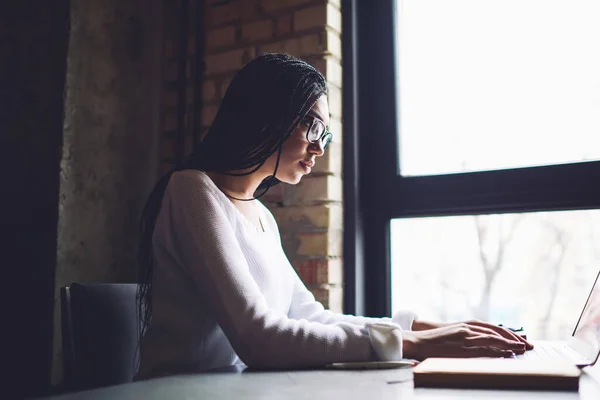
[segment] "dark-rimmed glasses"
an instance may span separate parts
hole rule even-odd
[[[331,142],[334,135],[328,130],[323,121],[316,117],[312,116],[306,116],[303,120],[308,127],[306,137],[309,142],[313,144],[320,142],[324,150]],[[312,121],[308,122],[309,118]]]

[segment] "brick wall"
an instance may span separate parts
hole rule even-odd
[[[334,133],[334,140],[323,157],[319,158],[313,172],[296,186],[280,185],[270,190],[263,200],[273,213],[278,222],[285,252],[307,286],[326,307],[336,311],[342,311],[342,191],[341,168],[342,111],[341,96],[342,73],[341,62],[341,17],[339,0],[198,0],[195,7],[203,11],[204,29],[204,52],[188,66],[193,71],[194,62],[204,61],[200,101],[202,128],[200,134],[204,133],[214,118],[226,89],[233,76],[247,61],[264,52],[284,52],[308,61],[324,74],[330,84],[328,97],[331,116],[330,130]],[[172,166],[174,151],[173,131],[176,126],[177,95],[173,83],[177,78],[178,44],[177,33],[166,26],[165,47],[163,128],[164,134],[161,155],[163,170]],[[171,14],[172,21],[165,21],[165,25],[175,26],[176,17],[172,8],[165,12]],[[194,97],[195,89],[192,82],[188,95],[189,100]],[[188,126],[185,137],[190,138],[191,134]],[[191,42],[197,39],[190,32]],[[187,105],[190,116],[194,110]],[[186,144],[186,153],[192,148]],[[194,53],[191,45],[188,52]]]

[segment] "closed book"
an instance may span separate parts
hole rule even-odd
[[[415,387],[462,388],[491,389],[536,390],[548,390],[577,391],[579,387],[579,379],[581,371],[574,365],[557,361],[536,361],[494,358],[463,358],[459,359],[447,358],[428,358],[413,369]]]

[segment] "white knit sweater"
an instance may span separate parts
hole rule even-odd
[[[198,371],[231,365],[242,362],[249,366],[263,368],[317,367],[336,362],[380,360],[394,360],[402,357],[401,329],[411,329],[414,314],[398,313],[393,319],[357,317],[330,312],[317,302],[299,278],[283,252],[276,222],[267,208],[260,204],[265,233],[257,228],[238,210],[204,172],[189,170],[174,173],[169,182],[155,228],[153,246],[155,259],[152,296],[153,312],[152,322],[141,343],[141,362],[137,379],[186,371]]]

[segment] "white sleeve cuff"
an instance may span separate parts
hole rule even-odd
[[[402,340],[402,329],[397,323],[379,322],[370,322],[365,325],[370,337],[371,344],[380,362],[381,361],[396,361],[401,360],[403,355]]]
[[[405,330],[412,330],[412,325],[417,316],[415,313],[407,311],[400,311],[393,315],[391,321],[399,325]]]

